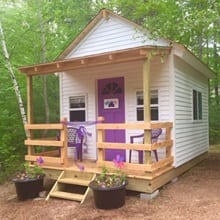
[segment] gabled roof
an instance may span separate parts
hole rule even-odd
[[[113,63],[125,62],[135,60],[146,59],[146,56],[153,51],[157,53],[155,55],[168,54],[173,47],[174,55],[178,56],[187,63],[200,72],[200,73],[209,78],[214,78],[215,76],[214,72],[210,69],[185,47],[179,44],[171,44],[171,41],[161,38],[156,40],[150,39],[148,32],[140,26],[133,22],[110,11],[103,8],[96,16],[76,38],[60,55],[56,61],[52,62],[35,65],[19,68],[20,71],[29,75],[37,75],[68,71],[68,70],[88,67],[108,64]],[[112,36],[108,31],[108,29],[111,29]],[[98,39],[97,38],[102,39],[102,45]],[[136,33],[137,38],[133,38]],[[115,37],[116,41],[111,41]],[[96,45],[93,45],[94,41]]]
[[[167,47],[170,45],[170,41],[163,39],[157,39],[157,40],[149,38],[149,33],[144,29],[140,26],[133,22],[106,9],[102,9],[97,15],[76,38],[61,54],[57,59],[73,58],[91,55],[113,51],[145,46],[152,46]]]

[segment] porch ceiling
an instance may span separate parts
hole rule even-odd
[[[107,64],[124,62],[136,60],[146,59],[149,53],[153,53],[153,55],[159,55],[164,56],[168,54],[169,54],[171,47],[138,47],[140,48],[135,48],[117,51],[95,55],[89,56],[80,57],[76,58],[60,60],[48,63],[40,64],[24,67],[18,68],[21,72],[31,76],[48,74],[58,72],[62,72],[70,70],[89,67],[103,65]]]

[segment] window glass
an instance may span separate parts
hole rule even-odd
[[[84,110],[81,110],[77,111],[70,111],[70,121],[85,121],[85,111]]]
[[[69,101],[70,105],[70,109],[75,108],[73,109],[78,108],[85,108],[85,96],[76,96],[74,97],[70,97],[70,103]]]
[[[158,107],[151,107],[151,120],[158,120]]]
[[[155,105],[154,104],[158,105],[158,91],[156,90],[152,90],[150,94],[151,98],[151,105]]]
[[[144,104],[143,96],[143,92],[141,91],[137,91],[136,94],[136,100],[137,100],[136,104],[139,105],[139,106]]]
[[[202,120],[202,93],[198,91],[194,90],[193,91],[193,95],[192,93],[193,97],[193,120]]]
[[[143,121],[144,117],[143,112],[143,107],[137,107],[137,111],[136,109],[137,113],[137,121]]]

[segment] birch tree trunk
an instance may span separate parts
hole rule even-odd
[[[24,126],[27,123],[27,119],[23,103],[20,91],[19,86],[14,73],[12,65],[10,61],[10,57],[8,52],[6,42],[5,40],[3,27],[0,20],[0,40],[2,45],[3,55],[5,59],[7,70],[8,68],[8,71],[13,83],[13,87],[15,92],[19,107],[22,120]],[[27,138],[27,132],[24,127],[25,133]]]

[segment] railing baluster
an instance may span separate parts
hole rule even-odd
[[[105,141],[105,130],[103,129],[97,129],[97,142],[102,143]],[[101,148],[98,148],[98,162],[103,162],[105,157],[105,150]],[[104,122],[104,118],[102,117],[98,117],[97,121],[100,123],[103,123]]]
[[[68,163],[67,152],[68,146],[67,127],[67,118],[62,118],[61,121],[63,124],[63,128],[60,132],[60,137],[63,142],[63,146],[61,148],[61,156],[60,154],[61,159],[63,162],[64,167],[66,167]]]
[[[170,140],[171,138],[171,127],[166,127],[166,137],[165,135],[166,139],[166,140]],[[172,147],[166,147],[166,157],[170,157],[172,152]]]

